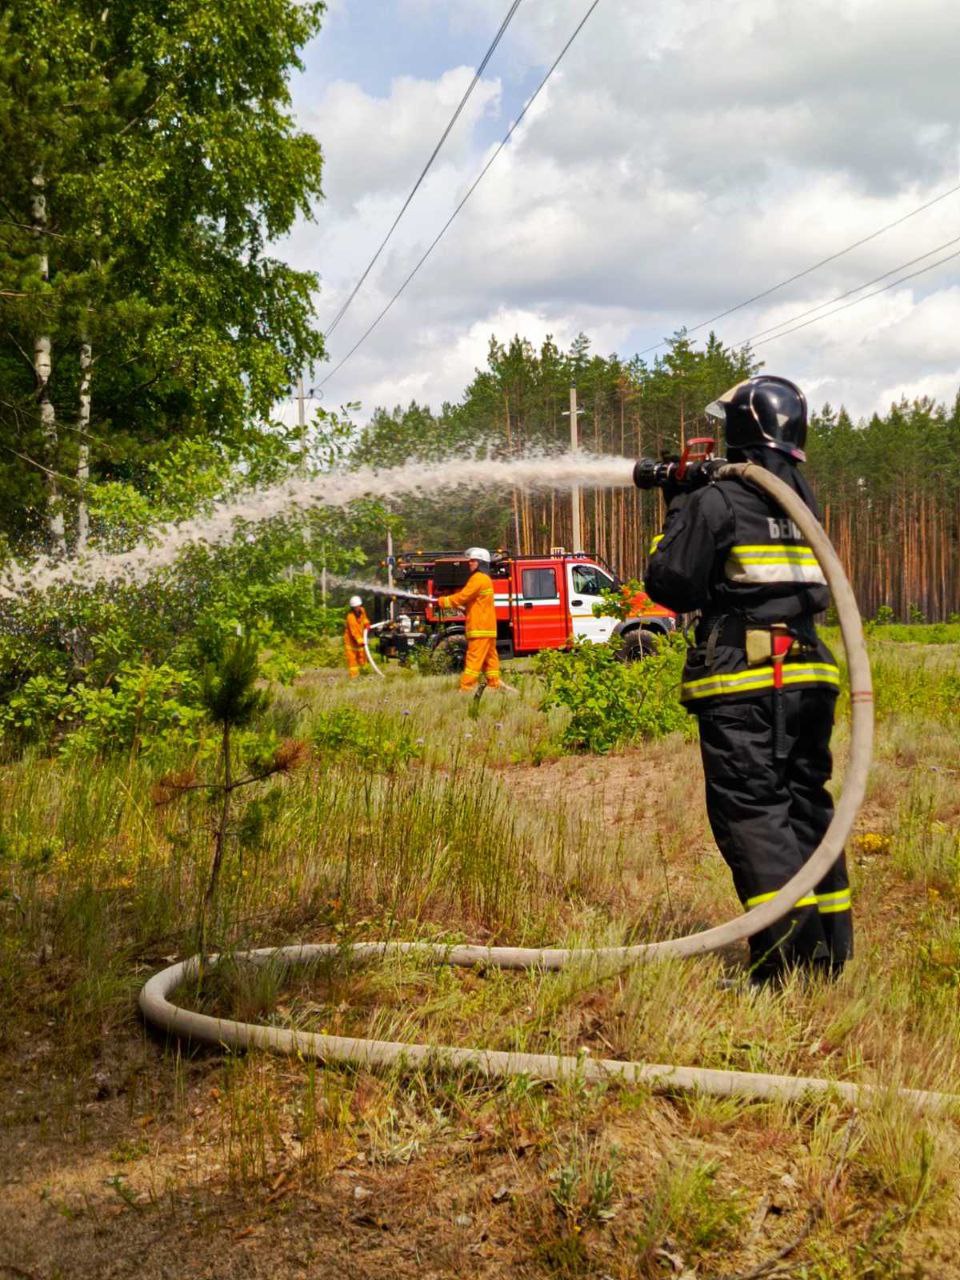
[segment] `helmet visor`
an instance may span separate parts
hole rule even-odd
[[[707,418],[721,426],[725,425],[726,419],[726,412],[724,403],[719,398],[706,406],[704,413]]]

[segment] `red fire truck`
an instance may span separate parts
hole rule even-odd
[[[657,639],[675,630],[675,616],[642,593],[632,598],[630,615],[622,622],[611,616],[594,616],[593,605],[602,603],[602,593],[620,585],[612,570],[598,557],[556,549],[548,556],[495,555],[489,572],[494,585],[498,635],[497,645],[501,658],[529,655],[545,649],[565,648],[578,638],[604,642],[619,635],[624,659],[640,659],[655,648]],[[408,658],[414,650],[424,645],[453,668],[462,666],[465,644],[464,617],[417,599],[405,599],[394,605],[394,620],[378,627],[380,653],[385,657]],[[398,554],[393,568],[396,585],[426,595],[448,595],[463,586],[469,576],[469,566],[460,553],[414,553]],[[386,614],[386,603],[378,605]]]

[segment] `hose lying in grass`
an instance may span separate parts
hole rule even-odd
[[[612,972],[634,963],[714,952],[775,923],[815,887],[842,851],[864,796],[871,757],[873,717],[870,671],[857,603],[839,560],[824,530],[799,496],[769,472],[750,463],[725,465],[718,473],[718,480],[741,479],[767,492],[798,525],[815,553],[833,593],[848,661],[851,692],[851,750],[843,791],[824,839],[805,864],[774,898],[726,923],[683,938],[633,946],[586,949],[543,949],[389,942],[352,944],[357,956],[415,952],[451,965],[499,968],[556,970],[574,962],[591,962]],[[143,988],[138,1002],[146,1019],[168,1033],[229,1048],[259,1047],[273,1052],[373,1067],[426,1064],[472,1069],[495,1079],[522,1074],[547,1080],[576,1075],[590,1080],[615,1079],[646,1084],[659,1092],[688,1091],[753,1099],[793,1099],[811,1094],[834,1094],[852,1103],[864,1102],[881,1090],[828,1080],[565,1056],[543,1055],[347,1038],[219,1019],[173,1005],[168,997],[183,982],[198,975],[199,959],[194,957],[156,973]],[[238,953],[232,958],[264,963],[271,960],[295,967],[341,949],[336,944],[294,946]],[[960,1097],[905,1088],[897,1092],[920,1110],[936,1111],[960,1104]]]

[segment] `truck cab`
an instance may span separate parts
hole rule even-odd
[[[625,658],[642,657],[656,646],[656,637],[668,634],[676,627],[673,613],[652,603],[643,592],[633,597],[628,617],[594,616],[594,606],[603,603],[603,592],[617,589],[620,584],[614,572],[598,557],[556,548],[547,556],[518,556],[498,552],[489,569],[494,588],[497,623],[497,647],[502,657],[525,656],[547,649],[565,648],[581,639],[602,643],[621,635]],[[423,552],[398,556],[395,565],[396,580],[432,596],[455,594],[467,581],[470,567],[460,554]],[[424,641],[432,648],[441,646],[452,654],[464,644],[465,622],[463,615],[420,601],[404,601],[404,625],[406,638],[399,647],[407,650]],[[381,651],[388,656],[402,656],[391,636],[392,627],[381,636]]]

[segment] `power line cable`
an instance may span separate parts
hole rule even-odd
[[[959,191],[960,183],[943,192],[930,200],[880,228],[778,283],[723,311],[714,316],[686,329],[686,334],[691,334],[760,300],[853,251]],[[667,343],[667,338],[637,353],[643,355],[655,350]]]
[[[914,265],[955,244],[960,243],[960,236],[957,236],[912,259],[902,263],[892,269],[826,301],[756,333],[750,341],[766,337],[780,329],[837,303]]]
[[[352,290],[326,329],[326,337],[333,333],[375,265],[437,157],[443,145],[480,80],[485,69],[519,7],[521,0],[513,0],[508,11],[478,67],[469,86],[464,93],[425,165],[379,246]]]
[[[491,156],[427,249],[389,301],[353,346],[339,362],[320,382],[321,387],[341,369],[378,326],[430,256],[510,139],[596,8],[600,0],[593,0],[585,14]]]
[[[891,282],[872,292],[847,302],[822,315],[804,321],[771,336],[756,342],[757,346],[776,340],[836,314],[930,271],[960,256],[960,249],[928,265]],[[750,343],[754,340],[749,338],[736,345],[742,346],[746,343]]]

